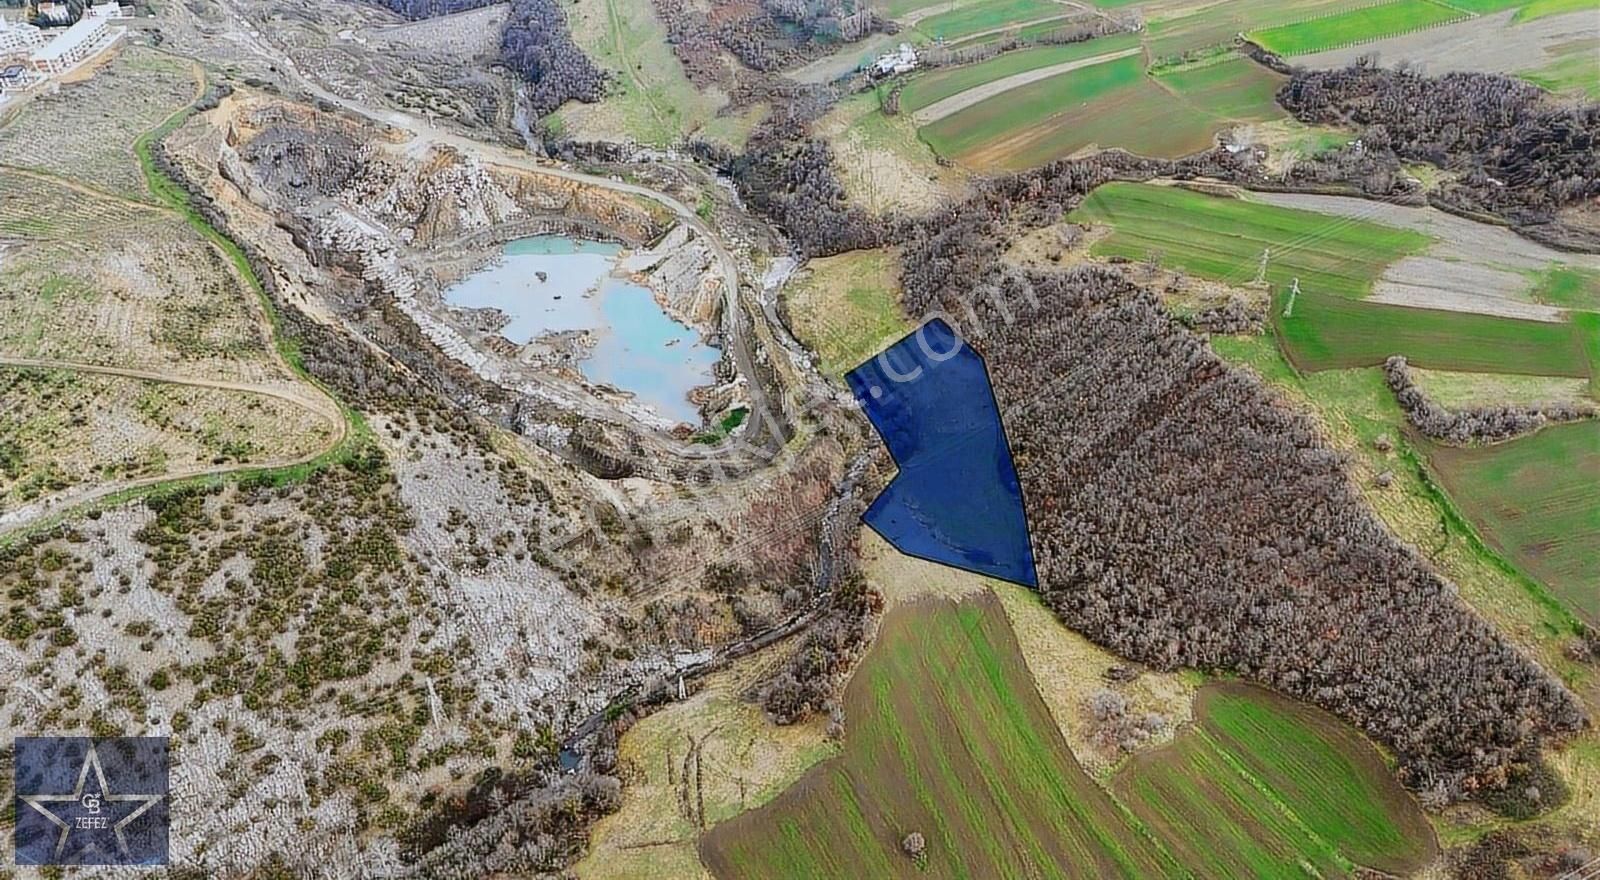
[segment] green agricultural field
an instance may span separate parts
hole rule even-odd
[[[641,143],[667,146],[717,119],[729,131],[701,132],[738,147],[749,129],[737,130],[739,115],[718,119],[715,112],[727,101],[704,94],[689,81],[667,41],[667,30],[649,3],[637,3],[626,0],[578,0],[566,16],[572,24],[571,35],[582,50],[616,77],[603,100],[595,105],[571,101],[552,117],[568,133],[584,139],[634,140]]]
[[[1201,5],[1196,11],[1184,15],[1152,20],[1147,27],[1147,46],[1150,58],[1158,61],[1231,44],[1238,33],[1292,23],[1373,5],[1384,0],[1231,0],[1224,2]]]
[[[1071,221],[1109,225],[1114,232],[1094,246],[1095,254],[1140,259],[1155,257],[1167,266],[1224,283],[1243,284],[1255,279],[1264,250],[1271,250],[1265,280],[1275,287],[1286,287],[1297,277],[1303,290],[1353,298],[1365,295],[1386,266],[1403,256],[1425,249],[1431,239],[1419,233],[1368,222],[1339,219],[1318,213],[1205,194],[1179,187],[1115,182],[1099,187],[1068,217]]]
[[[1538,302],[1563,308],[1572,309],[1600,311],[1600,272],[1567,266],[1557,266],[1539,274],[1533,296]]]
[[[1113,779],[1113,790],[1197,876],[1280,877],[1346,874],[1357,864],[1407,876],[1431,861],[1437,848],[1430,825],[1416,802],[1394,779],[1378,752],[1361,735],[1329,714],[1247,684],[1220,684],[1202,688],[1195,701],[1196,726],[1180,734],[1171,745],[1134,757]]]
[[[1513,19],[1513,24],[1519,23],[1547,16],[1579,11],[1600,11],[1600,3],[1595,0],[1439,0],[1453,7],[1477,14],[1487,14],[1515,8],[1519,11]]]
[[[1285,116],[1273,99],[1285,78],[1232,52],[1214,53],[1211,57],[1171,68],[1151,78],[1140,56],[1113,57],[1137,47],[1137,35],[1124,34],[1063,46],[1048,46],[1007,53],[974,65],[934,71],[913,80],[902,94],[902,110],[919,114],[920,136],[939,154],[980,169],[1019,169],[1035,166],[1091,146],[1120,147],[1144,155],[1177,157],[1208,148],[1218,130],[1232,123],[1273,121]],[[917,113],[948,98],[969,93],[983,98],[950,114],[948,107]],[[1060,72],[1051,67],[1085,61],[1107,55],[1113,58]],[[1000,82],[1035,70],[1033,82]]]
[[[814,768],[801,782],[763,808],[718,825],[702,839],[701,857],[719,878],[1159,877],[1172,875],[1177,868],[1076,762],[1037,691],[997,598],[988,593],[982,601],[926,601],[895,608],[885,617],[877,640],[846,690],[847,730],[843,755]],[[928,848],[921,866],[900,852],[900,841],[913,830],[923,834]]]
[[[1600,8],[1600,4],[1593,0],[1534,0],[1520,9],[1513,20],[1516,24],[1554,15],[1584,11],[1594,11]]]
[[[1518,76],[1553,93],[1587,98],[1591,100],[1600,99],[1600,66],[1594,63],[1595,52],[1600,51],[1600,41],[1578,41],[1585,44],[1584,48],[1562,54],[1548,64],[1518,72]]]
[[[1338,854],[1283,809],[1270,801],[1203,738],[1190,733],[1166,748],[1134,757],[1114,781],[1114,791],[1123,802],[1163,840],[1168,841],[1177,859],[1201,877],[1338,876],[1346,872]],[[1308,865],[1313,871],[1295,870]]]
[[[1575,328],[1583,354],[1587,363],[1591,396],[1600,400],[1600,314],[1583,312],[1571,314],[1570,319]]]
[[[1073,758],[1041,698],[996,596],[986,592],[981,599],[924,601],[894,608],[846,694],[848,724],[843,754],[821,765],[767,806],[718,825],[701,840],[701,856],[718,878],[977,877],[1068,877],[1299,876],[1306,865],[1324,876],[1345,875],[1358,863],[1406,875],[1430,861],[1436,851],[1431,830],[1415,801],[1399,786],[1372,745],[1334,717],[1252,686],[1228,684],[1205,687],[1195,700],[1196,723],[1171,744],[1135,757],[1111,779],[1112,798],[1091,780]],[[924,860],[912,860],[900,851],[900,840],[915,830],[928,842]]]
[[[877,12],[887,18],[898,20],[920,10],[936,7],[943,9],[967,5],[957,0],[871,0],[871,4]],[[974,0],[967,0],[968,4]]]
[[[1196,727],[1182,733],[1171,745],[1135,757],[1114,778],[1113,790],[1197,876],[1277,877],[1309,876],[1308,867],[1323,876],[1347,875],[1355,863],[1406,876],[1430,862],[1436,850],[1433,832],[1419,806],[1396,781],[1373,746],[1333,716],[1253,686],[1223,683],[1202,689],[1195,702]]]
[[[786,308],[797,338],[820,356],[822,372],[837,378],[883,349],[910,330],[895,292],[898,288],[898,261],[887,250],[858,250],[835,256],[812,259],[808,264],[806,277],[786,287]]]
[[[1054,0],[987,0],[926,17],[918,21],[914,28],[931,39],[955,40],[968,36],[1011,25],[1023,24],[1049,18],[1068,15],[1077,9]]]
[[[1074,70],[1011,89],[920,127],[919,134],[937,153],[978,169],[1019,169],[1032,167],[1069,155],[1091,145],[1122,148],[1145,155],[1175,158],[1211,147],[1215,133],[1234,120],[1271,118],[1278,113],[1262,83],[1271,80],[1272,74],[1243,67],[1228,67],[1213,81],[1194,84],[1198,100],[1190,101],[1146,75],[1142,58],[1131,56]],[[1242,106],[1253,95],[1266,103],[1247,109]]]
[[[1281,118],[1285,115],[1275,101],[1275,95],[1287,78],[1236,54],[1227,53],[1198,64],[1165,72],[1156,77],[1157,83],[1175,92],[1183,99],[1216,118],[1239,121],[1265,122]]]
[[[1283,57],[1328,50],[1402,34],[1468,17],[1470,13],[1430,0],[1395,0],[1381,5],[1254,31],[1250,35],[1251,41]]]
[[[1209,344],[1220,357],[1255,371],[1291,404],[1315,414],[1333,446],[1348,458],[1353,476],[1367,501],[1399,538],[1423,550],[1440,573],[1458,586],[1463,599],[1493,624],[1531,650],[1541,664],[1575,689],[1593,688],[1597,676],[1592,666],[1573,660],[1565,651],[1581,624],[1568,607],[1548,586],[1526,574],[1481,539],[1481,531],[1440,489],[1405,434],[1406,419],[1377,367],[1299,373],[1290,365],[1271,332],[1252,336],[1213,336]],[[1517,392],[1497,396],[1493,388],[1507,377],[1482,375],[1486,379],[1462,405],[1479,405],[1518,401]],[[1391,472],[1395,481],[1387,488],[1378,488],[1369,481],[1381,472]],[[1430,395],[1440,391],[1437,383],[1423,385]]]
[[[1428,459],[1454,503],[1473,521],[1492,546],[1549,587],[1591,626],[1600,626],[1600,421],[1548,427],[1528,437],[1487,447],[1461,448],[1425,444]]]
[[[1580,325],[1569,322],[1555,323],[1354,301],[1334,296],[1302,292],[1289,307],[1287,295],[1280,293],[1272,307],[1272,321],[1286,352],[1297,368],[1310,371],[1376,365],[1393,355],[1404,355],[1418,367],[1469,372],[1506,373],[1546,376],[1589,377],[1590,371]]]
[[[982,85],[1020,73],[1134,48],[1139,44],[1137,34],[1118,34],[1112,36],[1064,45],[1035,47],[1004,53],[979,63],[933,70],[915,77],[906,85],[901,94],[901,111],[909,114],[943,99]]]
[[[1404,877],[1431,859],[1434,847],[1431,826],[1412,797],[1400,786],[1378,752],[1356,731],[1328,713],[1259,688],[1230,683],[1204,689],[1197,698],[1196,713],[1204,739],[1257,781],[1319,837],[1353,862]]]

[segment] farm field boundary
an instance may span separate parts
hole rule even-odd
[[[1124,148],[1143,155],[1178,157],[1212,146],[1216,132],[1233,123],[1281,118],[1282,110],[1271,100],[1283,77],[1247,60],[1216,67],[1215,72],[1196,78],[1151,77],[1141,56],[1130,55],[1079,67],[995,93],[918,128],[919,135],[936,153],[976,169],[1018,169],[1036,166],[1091,146]],[[959,94],[950,106],[968,103]]]
[[[1586,354],[1581,323],[1555,323],[1349,300],[1322,294],[1280,292],[1272,306],[1272,323],[1288,358],[1298,369],[1310,371],[1379,365],[1391,355],[1403,355],[1421,368],[1454,371],[1590,378],[1592,367]]]
[[[1207,686],[1196,699],[1196,722],[1172,743],[1136,757],[1112,779],[1113,798],[1091,781],[1073,759],[1043,704],[996,596],[987,592],[959,604],[946,600],[914,602],[894,607],[846,693],[848,724],[843,754],[812,769],[802,781],[765,806],[716,826],[701,839],[701,857],[718,878],[1035,876],[1026,869],[1044,867],[1046,876],[1284,876],[1310,864],[1329,875],[1345,874],[1358,862],[1406,874],[1433,859],[1437,844],[1419,806],[1392,776],[1374,746],[1330,715],[1242,683]],[[913,831],[923,836],[927,850],[913,859],[900,842]]]
[[[1333,218],[1323,213],[1201,193],[1176,186],[1115,182],[1098,187],[1067,217],[1070,221],[1110,226],[1113,232],[1093,247],[1094,255],[1140,260],[1155,257],[1166,266],[1226,284],[1251,284],[1267,256],[1263,281],[1277,288],[1289,287],[1297,277],[1302,288],[1352,299],[1366,295],[1389,264],[1428,246],[1433,240],[1426,234],[1363,220]]]
[[[911,110],[915,121],[920,125],[928,124],[1017,88],[1079,69],[1138,55],[1141,50],[1136,46],[1060,62],[1048,66],[1025,69],[1001,78],[984,82],[929,102],[928,97],[942,90],[931,88],[914,92],[908,87],[907,91],[912,93],[908,102],[903,95],[903,107]]]
[[[1492,446],[1468,448],[1452,447],[1418,441],[1438,479],[1455,503],[1496,550],[1545,584],[1589,625],[1600,627],[1600,422],[1592,421],[1547,427],[1530,436]]]
[[[295,339],[288,334],[283,318],[244,251],[235,242],[205,219],[196,209],[187,190],[159,167],[153,152],[161,140],[189,119],[207,87],[204,72],[195,64],[194,100],[138,136],[131,147],[144,181],[159,206],[174,211],[203,238],[219,250],[261,305],[274,351],[293,376],[307,385],[307,394],[325,396],[329,412],[338,411],[337,430],[324,450],[283,463],[221,466],[189,474],[172,475],[107,485],[33,520],[8,523],[0,533],[0,549],[50,530],[73,516],[96,510],[104,510],[134,501],[234,481],[248,481],[264,485],[280,485],[302,481],[323,468],[353,460],[371,432],[362,414],[344,403],[308,372]]]
[[[1030,868],[1044,868],[1046,877],[1157,877],[1177,874],[1178,867],[1078,765],[1038,693],[998,598],[989,593],[959,605],[947,600],[918,601],[893,608],[885,617],[876,641],[852,679],[845,696],[848,724],[843,755],[821,764],[767,806],[718,825],[701,839],[701,858],[719,878],[924,877],[1028,876]],[[923,868],[900,851],[900,841],[913,830],[923,835],[929,848]]]
[[[1434,0],[1394,0],[1376,6],[1325,15],[1253,31],[1248,34],[1249,39],[1269,51],[1285,57],[1338,49],[1453,23],[1473,17],[1474,13]]]

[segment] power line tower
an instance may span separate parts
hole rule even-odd
[[[1296,299],[1300,292],[1298,277],[1294,277],[1292,281],[1291,291],[1286,303],[1283,313],[1283,318],[1288,318],[1292,317],[1292,312]]]
[[[1255,277],[1252,284],[1257,286],[1262,285],[1265,281],[1265,277],[1270,258],[1270,248],[1263,248],[1263,250]]]

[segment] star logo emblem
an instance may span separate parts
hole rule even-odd
[[[157,738],[19,738],[17,742],[17,848],[19,864],[144,864],[165,863],[166,825],[166,740]],[[69,780],[74,782],[70,792],[63,791]]]

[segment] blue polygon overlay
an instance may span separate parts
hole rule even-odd
[[[169,740],[164,737],[17,737],[14,742],[14,802],[16,863],[24,865],[158,865],[167,863],[169,820]]]
[[[942,319],[934,319],[846,375],[847,382],[899,468],[899,474],[862,516],[867,525],[908,555],[1036,588],[1037,580],[1021,490],[985,363]]]

